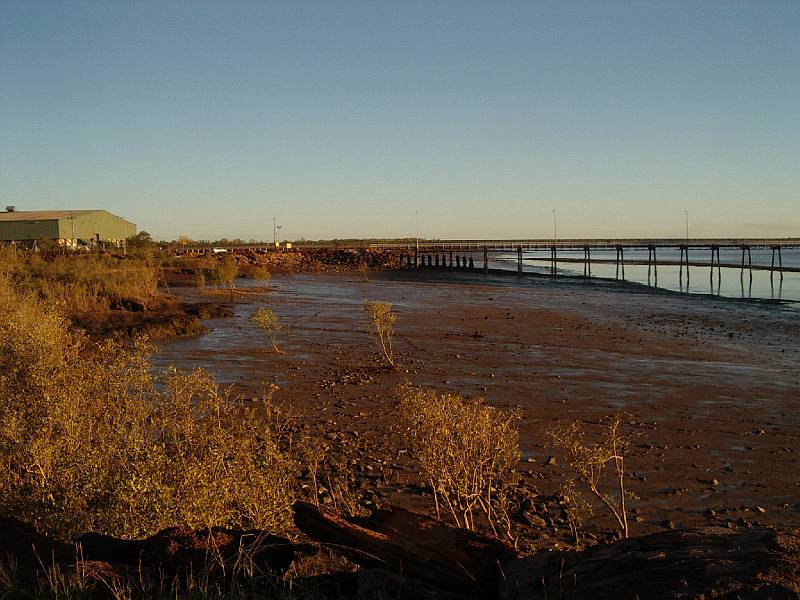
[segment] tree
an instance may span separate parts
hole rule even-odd
[[[284,353],[278,349],[276,341],[277,335],[281,329],[280,321],[275,313],[267,308],[263,307],[256,310],[254,314],[250,317],[250,321],[254,323],[268,335],[271,341],[274,353]]]
[[[235,287],[235,280],[238,275],[238,265],[233,255],[227,254],[218,262],[215,271],[215,280],[223,285],[228,285],[231,289],[233,291]]]
[[[260,281],[266,283],[270,279],[271,275],[267,268],[262,265],[256,265],[251,271],[251,275],[255,281]]]
[[[126,239],[126,246],[133,248],[145,248],[150,247],[154,245],[154,241],[152,239],[150,234],[144,230],[140,230],[137,234]]]

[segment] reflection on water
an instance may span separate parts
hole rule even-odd
[[[736,249],[719,249],[714,252],[693,249],[687,262],[709,261],[705,266],[687,264],[686,254],[680,255],[678,249],[659,249],[658,262],[648,262],[649,256],[647,248],[626,250],[623,263],[615,263],[616,251],[592,251],[591,262],[586,263],[583,251],[564,251],[559,254],[562,262],[557,262],[557,274],[623,280],[680,292],[749,299],[763,299],[800,302],[800,273],[779,271],[780,267],[800,268],[800,249],[784,249],[780,257],[770,249],[753,249],[749,252]],[[526,251],[523,258],[523,271],[544,274],[551,274],[550,253]],[[490,267],[511,270],[517,270],[517,254],[499,254],[492,257]],[[775,270],[749,269],[751,265],[755,267],[771,267]]]

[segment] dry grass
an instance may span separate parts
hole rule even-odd
[[[111,256],[56,256],[46,259],[37,254],[0,246],[0,276],[4,276],[15,289],[22,292],[29,292],[50,303],[70,311],[81,311],[108,307],[113,300],[121,298],[134,298],[143,302],[155,297],[158,278],[157,268],[143,260],[127,259]]]

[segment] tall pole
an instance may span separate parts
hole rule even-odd
[[[281,228],[281,226],[276,225],[276,217],[273,217],[273,242],[275,247],[278,247],[277,236],[277,230]]]
[[[557,244],[557,214],[555,209],[552,210],[553,215],[554,237],[554,248]]]
[[[689,241],[689,221],[688,210],[684,209],[685,221],[685,229],[686,243],[688,247]]]
[[[416,248],[417,254],[419,251],[419,215],[417,210],[415,210],[416,224]]]

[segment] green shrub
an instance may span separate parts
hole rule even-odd
[[[281,325],[278,316],[270,309],[262,307],[256,310],[254,314],[250,317],[250,321],[254,323],[268,335],[271,341],[274,353],[283,353],[277,346],[277,335],[281,329]]]
[[[255,265],[251,271],[251,275],[256,281],[260,281],[266,283],[272,277],[269,271],[264,265]]]
[[[234,256],[230,254],[225,254],[217,263],[215,273],[215,280],[222,285],[227,285],[233,289],[239,268]]]

